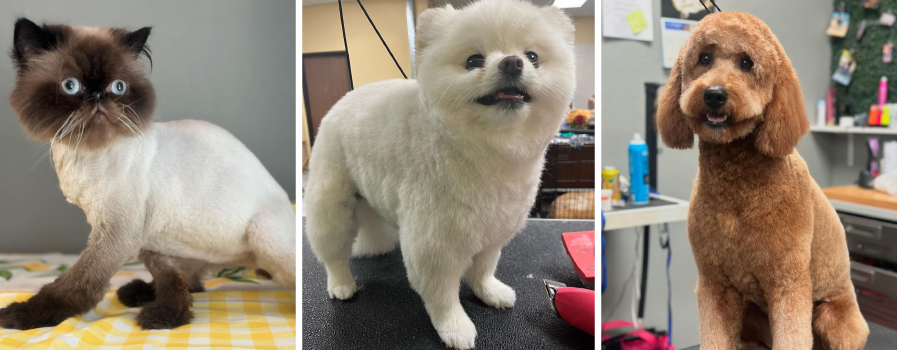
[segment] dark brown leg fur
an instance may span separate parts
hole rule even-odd
[[[117,295],[120,301],[125,305],[129,307],[140,307],[155,300],[155,294],[152,283],[148,283],[142,280],[136,279],[131,282],[123,286],[117,290]]]
[[[112,275],[131,257],[126,249],[117,245],[118,241],[109,239],[104,246],[90,244],[78,260],[71,268],[64,272],[53,282],[44,286],[39,292],[27,301],[13,303],[0,310],[0,327],[24,330],[58,325],[67,319],[90,311],[103,297],[108,287],[108,282]]]
[[[192,297],[189,292],[191,285],[181,271],[177,269],[171,258],[142,249],[140,258],[154,277],[152,285],[153,293],[157,298],[145,305],[137,317],[137,322],[143,329],[170,329],[188,324],[193,317],[190,307],[192,306]]]

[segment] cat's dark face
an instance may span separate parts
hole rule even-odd
[[[132,32],[119,29],[75,27],[60,25],[37,25],[24,18],[15,22],[14,45],[11,55],[17,68],[17,80],[9,100],[21,124],[29,136],[40,142],[60,142],[87,151],[105,148],[121,138],[137,136],[148,126],[155,107],[155,92],[144,71],[144,66],[139,57],[142,53],[149,58],[149,51],[146,42],[150,32],[148,27]]]

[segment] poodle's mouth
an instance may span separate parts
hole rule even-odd
[[[706,120],[705,124],[711,127],[717,128],[726,127],[728,124],[728,115],[722,114],[718,112],[709,112],[705,114]]]
[[[521,107],[526,103],[530,102],[531,96],[524,90],[518,87],[512,86],[509,87],[501,88],[487,95],[478,98],[476,102],[482,105],[489,106],[498,105],[510,109],[516,109]]]

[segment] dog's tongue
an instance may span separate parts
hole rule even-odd
[[[725,121],[727,118],[727,116],[725,115],[716,115],[708,114],[707,116],[710,121],[713,122],[717,123]]]
[[[501,91],[500,90],[498,94],[499,98],[508,99],[523,99],[522,95],[516,91],[515,92],[512,88],[507,90]]]

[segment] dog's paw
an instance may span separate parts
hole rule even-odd
[[[349,284],[345,284],[333,286],[328,286],[328,293],[331,299],[336,299],[345,300],[350,298],[354,295],[357,290],[357,284],[353,281]]]
[[[494,278],[491,278],[484,282],[480,283],[472,288],[476,296],[487,305],[500,309],[513,307],[516,301],[516,294],[513,288]]]
[[[46,303],[31,300],[24,302],[16,302],[11,304],[0,310],[0,327],[10,329],[25,330],[44,327],[50,327],[58,325],[68,318],[77,314],[75,313],[66,311],[67,308],[61,307],[52,302]]]
[[[476,328],[471,320],[463,312],[462,314],[451,318],[434,325],[442,341],[449,347],[455,349],[470,349],[474,347],[477,334]]]
[[[138,307],[149,303],[155,300],[155,293],[151,284],[139,279],[136,279],[118,289],[116,293],[120,301],[127,307]]]
[[[178,305],[156,303],[148,305],[141,310],[137,317],[137,324],[144,329],[171,329],[188,324],[192,320],[193,315],[189,308]]]

